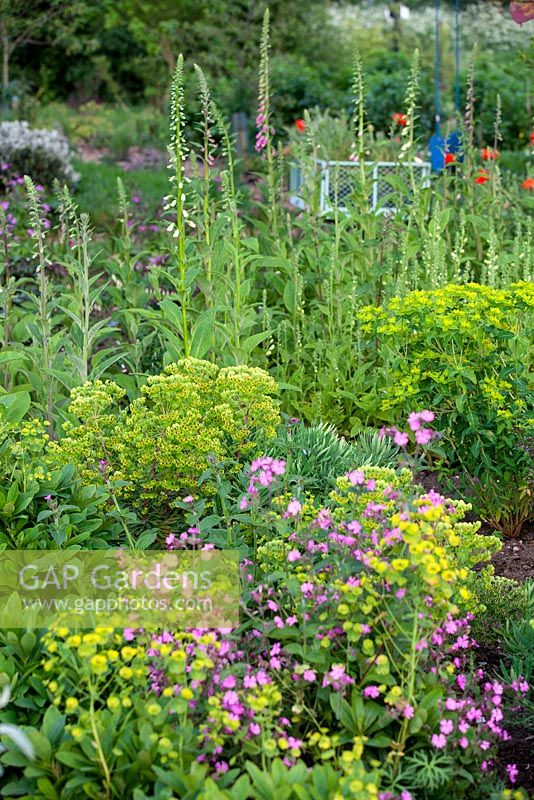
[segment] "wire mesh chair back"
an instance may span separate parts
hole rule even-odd
[[[399,196],[403,196],[403,202],[410,203],[412,173],[418,184],[423,188],[428,187],[431,171],[430,162],[365,162],[366,170],[370,171],[369,208],[378,213],[394,213]],[[348,213],[350,198],[356,187],[361,166],[357,163],[349,161],[328,161],[318,160],[315,178],[319,177],[319,207],[322,212],[331,211],[336,205],[341,212]],[[304,209],[307,205],[301,195],[304,188],[313,184],[313,167],[305,167],[301,165],[292,165],[290,172],[290,199],[293,205]],[[398,178],[406,185],[406,192],[399,191]]]

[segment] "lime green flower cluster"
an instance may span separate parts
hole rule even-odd
[[[534,285],[519,282],[504,290],[476,284],[446,286],[436,291],[415,291],[404,297],[396,297],[384,306],[363,308],[358,315],[361,335],[368,340],[369,356],[376,368],[370,371],[379,378],[369,395],[369,407],[377,421],[402,422],[413,409],[428,408],[435,412],[441,436],[440,467],[443,476],[460,473],[462,494],[471,496],[480,515],[506,535],[517,536],[532,509],[532,496],[529,490],[529,441],[534,433],[532,407],[532,347],[531,334],[534,324]]]
[[[47,429],[50,423],[34,418],[25,420],[15,425],[2,425],[0,429],[0,462],[12,478],[18,478],[23,486],[27,486],[30,481],[43,481],[51,479],[51,474],[46,465],[43,455],[49,440],[49,435]]]
[[[87,481],[106,480],[118,486],[118,492],[145,509],[148,505],[198,491],[198,479],[208,466],[208,455],[220,461],[247,459],[255,455],[266,441],[275,435],[279,417],[277,405],[271,396],[277,389],[274,381],[263,369],[238,366],[221,369],[209,362],[188,358],[168,366],[161,375],[149,377],[140,397],[122,408],[125,392],[112,381],[88,383],[73,391],[69,412],[77,421],[64,423],[64,438],[50,445],[51,456],[62,461],[76,463]]]

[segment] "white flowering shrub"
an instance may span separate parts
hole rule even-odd
[[[26,120],[0,123],[0,161],[2,162],[1,181],[7,184],[18,176],[29,175],[36,183],[51,185],[54,179],[71,184],[76,183],[79,177],[71,165],[71,152],[68,141],[64,135],[57,130],[39,129],[32,129]]]

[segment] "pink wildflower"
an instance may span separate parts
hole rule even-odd
[[[433,746],[437,749],[441,749],[445,747],[447,743],[446,735],[441,734],[434,734],[431,738],[431,742]]]
[[[302,504],[296,499],[292,499],[289,503],[286,510],[285,517],[294,517],[298,515],[302,508]]]

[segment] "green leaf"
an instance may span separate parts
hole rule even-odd
[[[210,310],[202,314],[199,319],[193,327],[191,341],[191,356],[201,359],[207,354],[213,341],[215,315],[214,311]]]
[[[56,791],[54,787],[48,778],[43,777],[37,780],[37,785],[39,790],[44,797],[48,800],[59,800],[59,796]]]
[[[0,396],[0,409],[2,413],[3,420],[8,424],[15,425],[21,421],[29,410],[31,403],[31,399],[29,393],[23,391]]]

